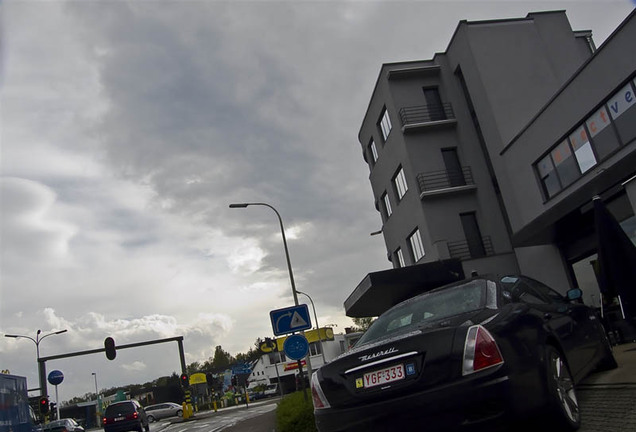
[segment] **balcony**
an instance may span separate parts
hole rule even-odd
[[[451,103],[444,103],[442,104],[413,106],[411,107],[404,107],[399,110],[399,114],[403,133],[405,133],[425,128],[437,127],[447,125],[455,125],[456,121]]]
[[[472,174],[471,166],[463,166],[460,171],[456,170],[444,170],[417,174],[417,179],[420,191],[420,198],[427,196],[459,192],[476,189]]]
[[[451,258],[455,258],[462,261],[471,259],[475,259],[484,257],[494,255],[494,250],[490,236],[483,236],[481,239],[456,241],[447,243],[449,253]]]

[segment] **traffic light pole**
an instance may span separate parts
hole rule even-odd
[[[107,348],[100,348],[96,349],[51,356],[38,358],[40,383],[42,383],[41,387],[41,395],[45,396],[48,395],[46,375],[46,361],[79,356],[97,353],[105,352]],[[183,336],[161,339],[150,341],[128,344],[120,345],[115,347],[116,350],[131,348],[169,342],[177,341],[178,345],[180,362],[182,373],[186,374],[186,367],[183,344]]]

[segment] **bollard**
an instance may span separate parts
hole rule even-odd
[[[182,416],[183,420],[187,420],[189,416],[188,413],[187,405],[184,401],[182,404]]]
[[[215,412],[217,412],[217,403],[216,398],[213,402],[214,413]]]

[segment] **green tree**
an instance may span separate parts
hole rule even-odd
[[[186,372],[188,375],[189,376],[202,370],[202,365],[198,362],[194,362],[186,366]]]
[[[212,361],[212,367],[216,369],[217,368],[229,367],[233,360],[232,356],[228,352],[224,351],[220,345],[215,347],[214,355]]]
[[[355,330],[358,331],[366,331],[369,327],[375,320],[375,318],[371,317],[364,317],[362,318],[352,318],[353,321],[355,325]]]

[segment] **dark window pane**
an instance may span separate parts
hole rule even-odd
[[[580,175],[578,167],[571,150],[568,141],[566,140],[556,147],[551,153],[552,158],[558,174],[563,186],[567,186],[576,180]]]
[[[550,156],[548,155],[537,164],[537,170],[538,172],[548,197],[551,197],[559,191],[561,190],[560,182],[556,174],[552,160]]]

